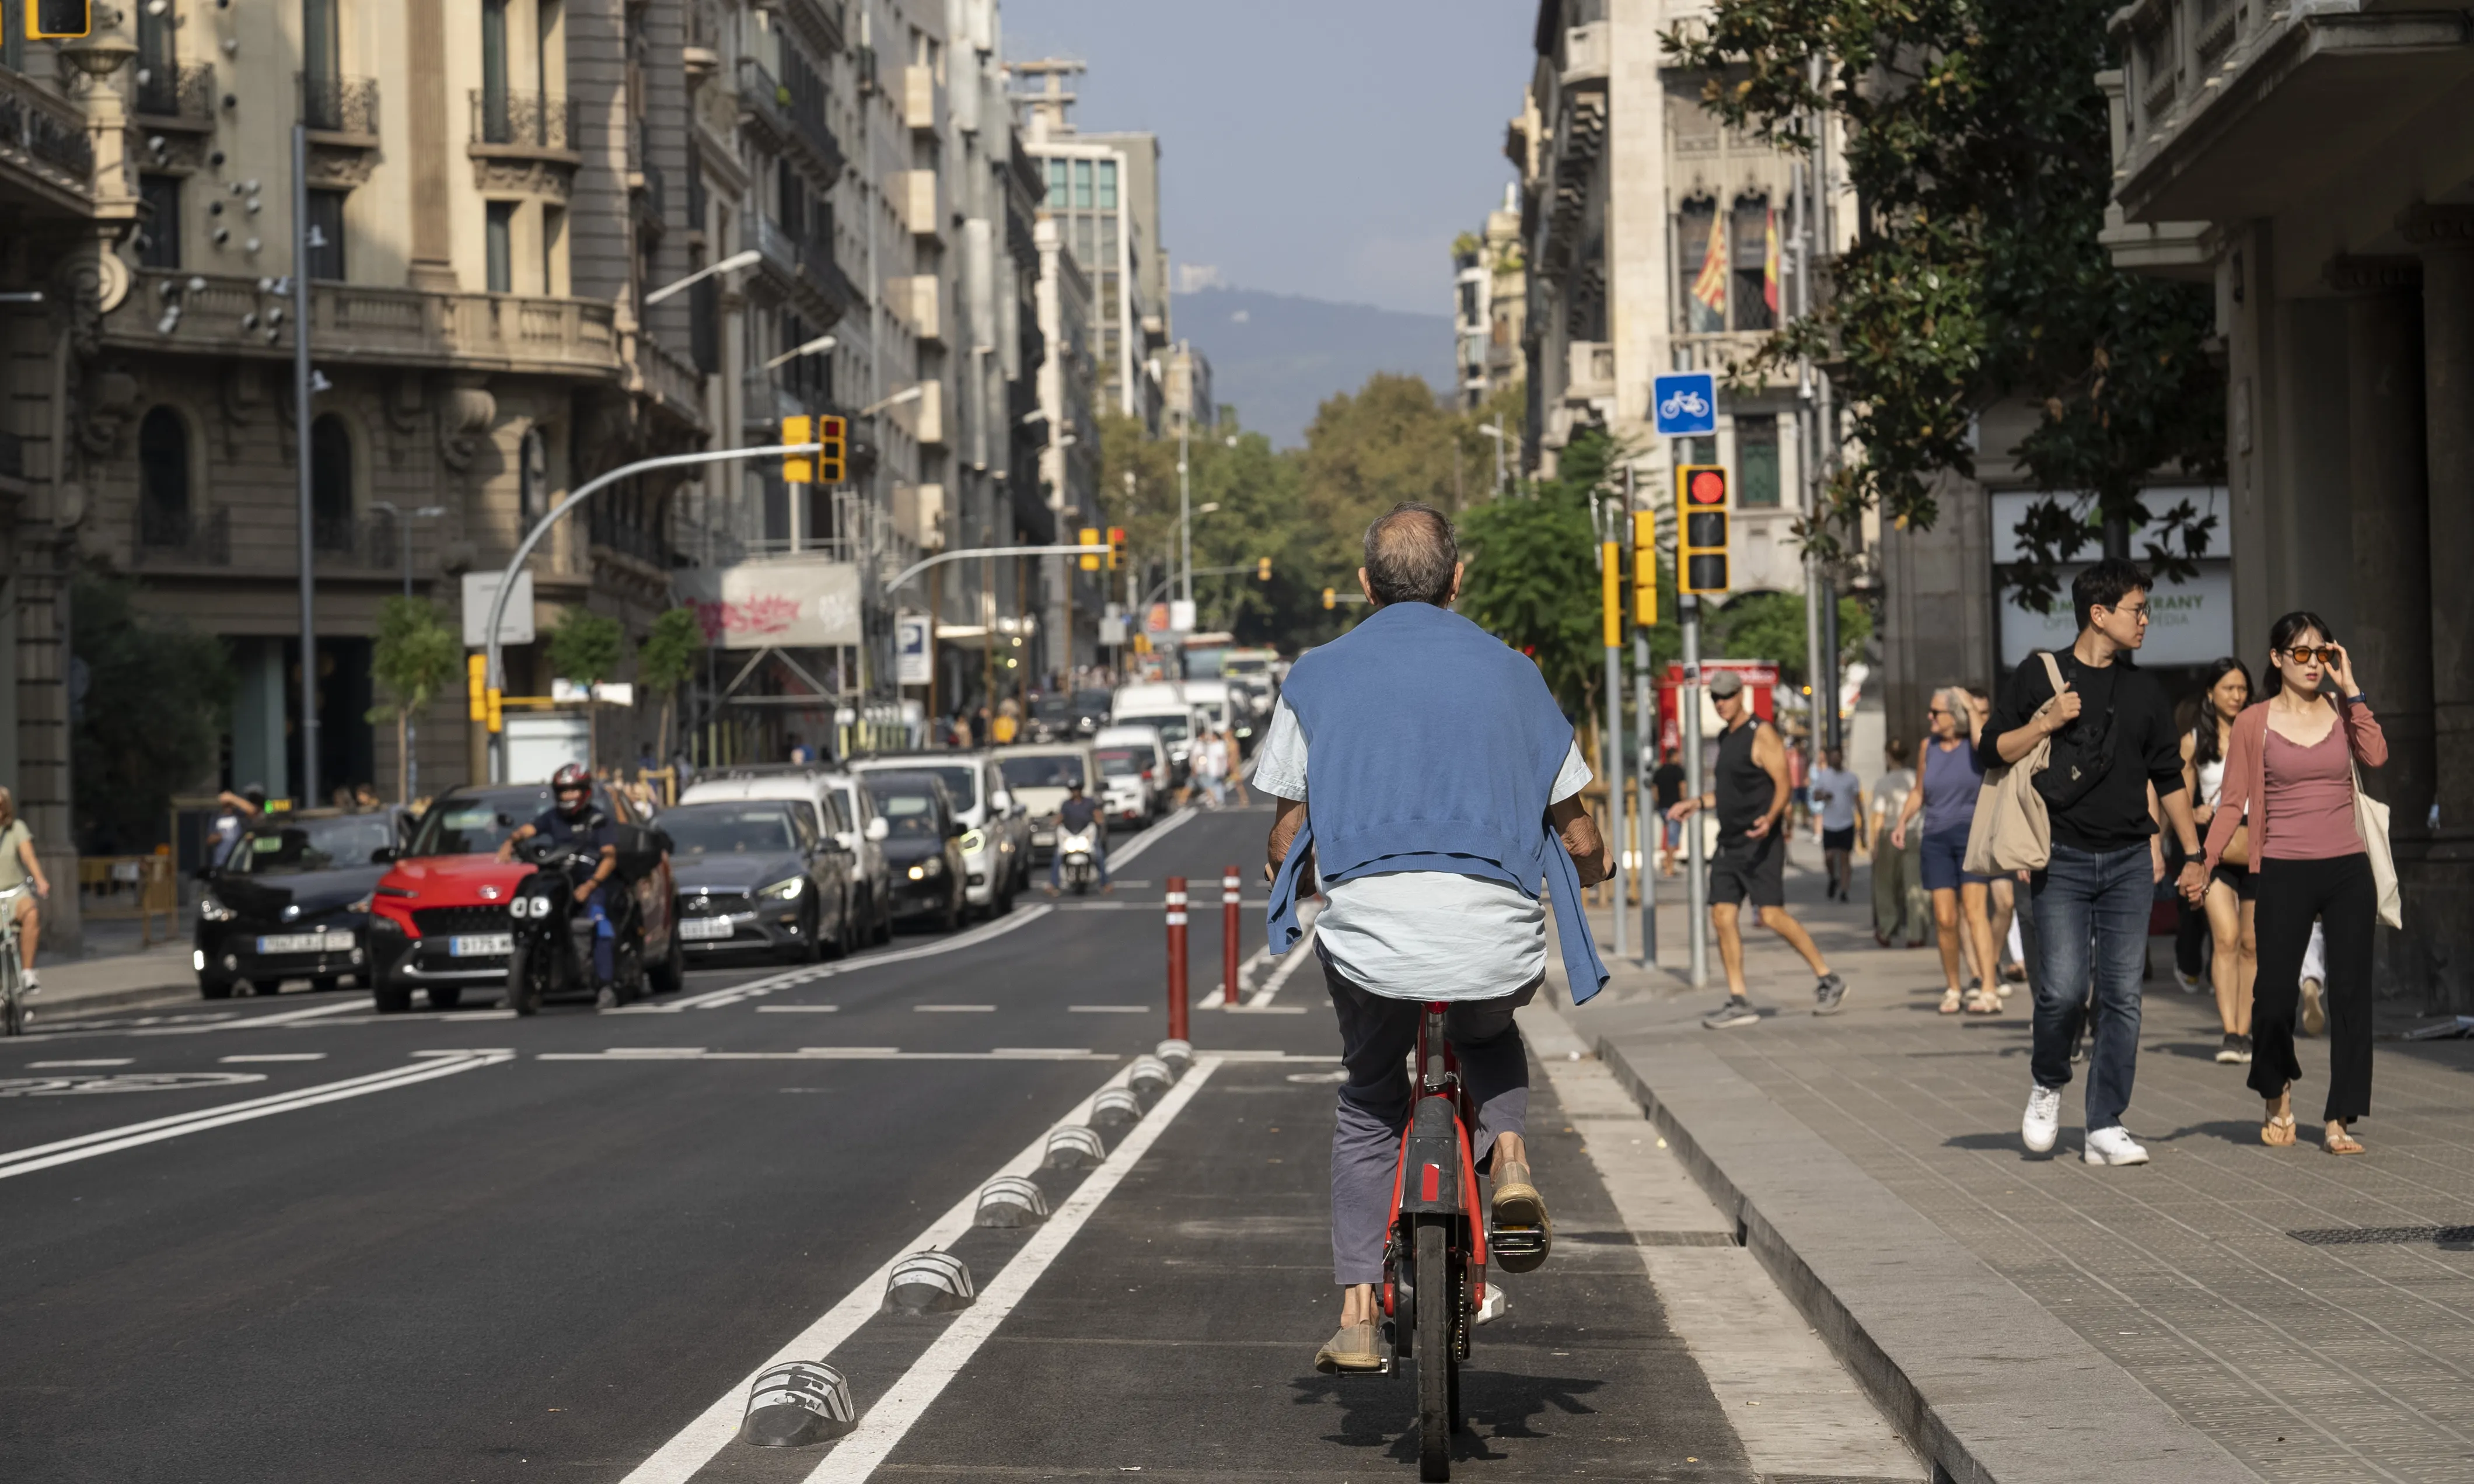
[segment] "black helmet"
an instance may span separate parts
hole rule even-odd
[[[551,781],[551,787],[559,813],[570,820],[580,820],[591,807],[592,778],[588,770],[579,764],[570,763],[558,768]]]

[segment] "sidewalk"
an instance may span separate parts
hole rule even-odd
[[[2090,1168],[2079,1160],[2082,1083],[2065,1092],[2062,1140],[2051,1157],[2027,1157],[2017,1134],[2027,1087],[2027,998],[2020,989],[2000,1017],[1941,1017],[1938,952],[1876,947],[1859,868],[1853,905],[1823,902],[1818,869],[1789,870],[1788,903],[1852,987],[1844,1015],[1811,1017],[1808,971],[1773,934],[1747,935],[1752,999],[1778,1012],[1756,1025],[1710,1033],[1696,1020],[1724,992],[1713,943],[1709,991],[1684,988],[1687,948],[1681,904],[1661,909],[1660,971],[1621,965],[1602,999],[1568,1017],[1626,1081],[1761,1259],[1919,1447],[1953,1479],[2474,1480],[2474,1043],[2383,1041],[2376,1054],[2374,1113],[2357,1127],[2370,1152],[2342,1161],[2318,1151],[2315,1115],[2325,1088],[2325,1041],[2303,1041],[2302,1142],[2281,1151],[2258,1143],[2259,1105],[2237,1067],[2213,1063],[2218,1031],[2211,998],[2179,994],[2161,941],[2146,1003],[2137,1091],[2126,1122],[2153,1156],[2144,1168]],[[1798,841],[1797,862],[1817,867],[1817,850]],[[1602,950],[1612,924],[1595,913]]]
[[[64,961],[45,955],[38,962],[40,992],[31,1002],[37,1029],[73,1014],[200,999],[189,937],[141,949],[133,937],[126,950],[106,956]]]

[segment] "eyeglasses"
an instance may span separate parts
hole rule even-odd
[[[2148,606],[2143,603],[2138,605],[2117,605],[2110,608],[2111,611],[2121,614],[2133,617],[2134,621],[2144,623],[2148,621],[2150,617]]]
[[[2339,658],[2340,651],[2333,645],[2319,646],[2293,646],[2286,652],[2295,663],[2307,664],[2316,661],[2324,664],[2333,664]]]

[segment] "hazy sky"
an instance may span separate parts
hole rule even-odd
[[[1500,152],[1506,121],[1517,110],[1530,65],[1534,2],[1494,0],[1003,0],[1007,56],[1066,56],[1088,62],[1075,121],[1086,130],[1150,130],[1162,140],[1164,234],[1176,264],[1212,266],[1231,285],[1435,314],[1450,312],[1449,243],[1459,231],[1480,227],[1513,173]]]

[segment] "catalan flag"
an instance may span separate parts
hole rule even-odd
[[[1777,209],[1772,207],[1766,210],[1763,265],[1763,297],[1775,324],[1782,305],[1782,293],[1780,268],[1781,254]]]
[[[1726,231],[1727,213],[1713,207],[1704,259],[1690,291],[1690,297],[1706,313],[1708,323],[1699,327],[1707,331],[1726,328],[1729,275]]]

